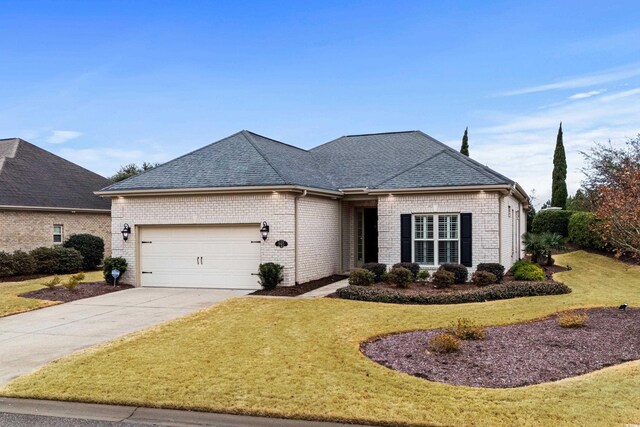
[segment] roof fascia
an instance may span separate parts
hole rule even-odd
[[[80,208],[54,207],[27,206],[12,205],[0,205],[0,210],[23,211],[36,211],[59,212],[86,213],[111,213],[111,209],[102,209]]]
[[[343,192],[330,190],[302,186],[284,185],[276,185],[274,186],[259,186],[227,187],[203,188],[167,189],[118,190],[98,191],[93,193],[102,197],[152,196],[159,195],[191,195],[214,194],[249,193],[274,192],[302,192],[307,191],[307,194],[332,197],[342,197]]]

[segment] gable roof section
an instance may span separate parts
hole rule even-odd
[[[18,138],[0,140],[0,206],[15,206],[39,208],[110,210],[110,201],[99,198],[93,192],[109,184],[109,180],[47,151]]]

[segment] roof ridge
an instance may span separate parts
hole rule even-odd
[[[436,153],[417,163],[381,181],[373,187],[377,187],[388,181],[389,181],[415,168],[427,162],[440,155],[441,154],[445,153],[445,150],[441,150]]]
[[[262,135],[252,131],[246,130],[243,131],[246,132],[254,136],[257,136],[279,144],[297,149],[305,152],[309,152],[309,150],[304,149],[300,147],[295,146],[291,144],[285,143],[281,141]]]
[[[263,158],[282,180],[284,184],[289,184],[277,168],[271,163],[267,157],[256,145],[252,138],[251,132],[247,131],[248,130],[244,130],[240,132],[247,140],[252,146]]]
[[[409,133],[418,132],[415,130],[408,130],[404,131],[400,131],[382,132],[373,133],[355,134],[345,135],[342,137],[353,137],[364,136],[383,135],[396,134]]]

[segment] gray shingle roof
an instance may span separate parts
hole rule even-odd
[[[308,151],[246,131],[242,131],[233,135],[169,162],[143,174],[111,185],[103,191],[155,189],[176,189],[283,185],[298,185],[331,190],[366,187],[383,189],[472,185],[513,184],[512,180],[470,159],[444,144],[419,131],[344,136]]]
[[[109,180],[49,152],[18,138],[0,140],[0,206],[19,206],[82,209],[110,209],[110,201],[97,196],[92,193],[109,184]]]

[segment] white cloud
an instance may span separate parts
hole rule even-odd
[[[640,76],[640,67],[637,63],[625,69],[618,69],[610,70],[583,76],[579,76],[556,82],[507,91],[497,94],[497,96],[512,96],[557,90],[573,89],[586,87],[628,79],[633,77]]]
[[[74,131],[63,131],[53,131],[49,137],[47,137],[46,141],[51,144],[60,144],[79,137],[82,135],[82,132]]]
[[[577,93],[569,97],[568,99],[574,100],[583,99],[598,95],[604,92],[606,90],[596,90],[592,91],[579,93]]]

